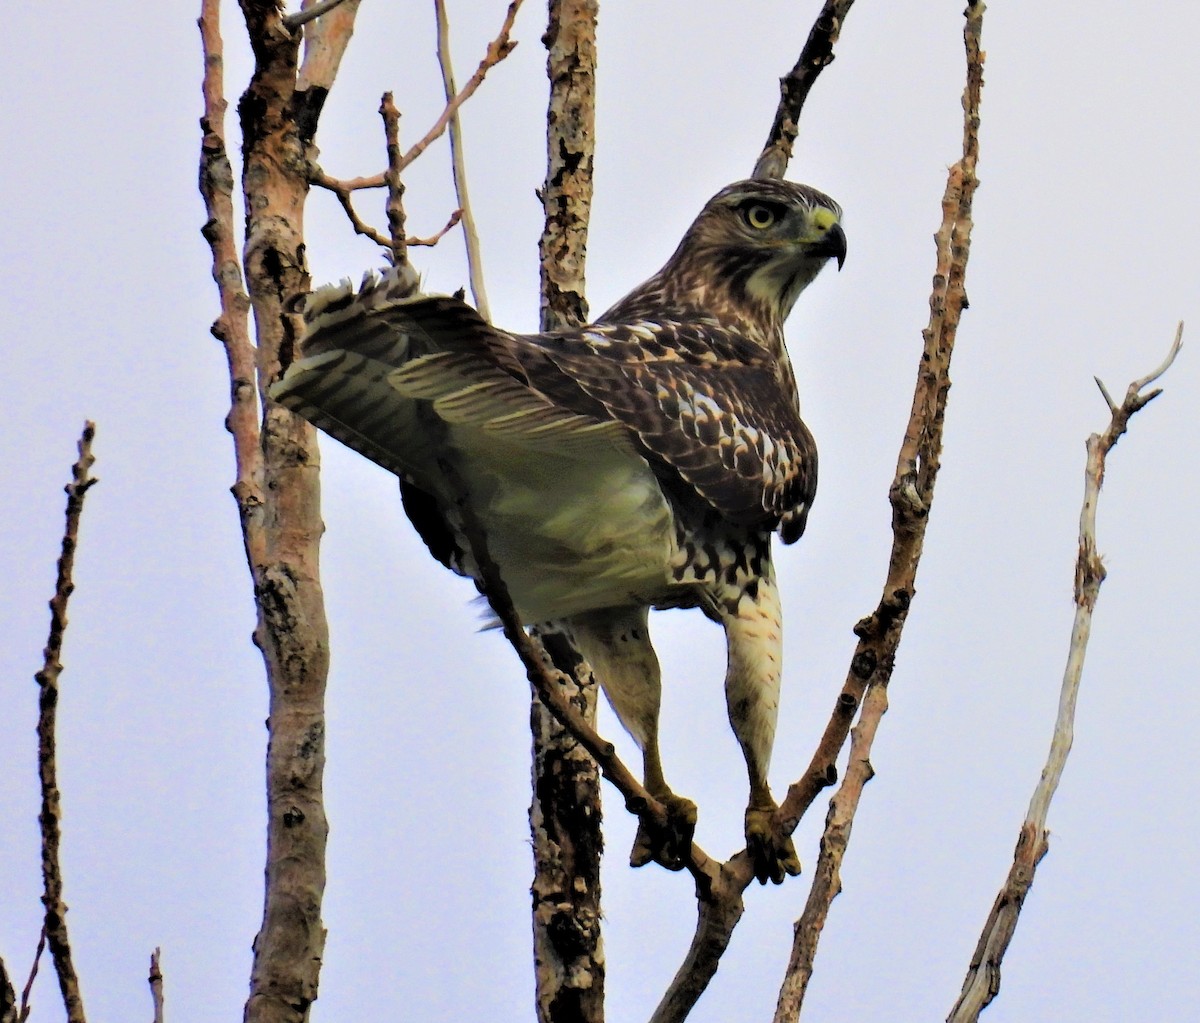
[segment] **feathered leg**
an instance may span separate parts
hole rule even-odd
[[[698,813],[694,802],[674,794],[665,781],[658,743],[658,726],[661,697],[661,670],[649,637],[647,609],[643,607],[590,612],[567,619],[566,625],[580,653],[588,660],[623,726],[629,731],[643,753],[644,785],[649,792],[667,807],[669,821],[666,830],[652,828],[644,816],[641,820],[630,859],[631,866],[641,866],[653,859],[672,870],[681,869],[691,844]]]
[[[749,777],[750,795],[745,817],[746,846],[752,856],[757,879],[764,884],[768,878],[780,884],[785,874],[799,875],[801,867],[790,837],[784,836],[773,822],[777,804],[770,791],[767,778],[776,727],[782,668],[782,618],[779,597],[768,549],[758,577],[748,583],[736,600],[719,604],[719,613],[727,635],[728,655],[726,694],[730,721],[744,754]]]

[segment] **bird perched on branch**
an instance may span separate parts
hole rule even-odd
[[[459,574],[480,579],[461,513],[468,502],[523,623],[553,622],[572,638],[643,753],[645,787],[669,809],[666,834],[643,821],[630,859],[636,866],[653,859],[678,870],[689,853],[696,805],[670,791],[658,748],[660,668],[646,628],[649,608],[697,607],[724,627],[729,650],[725,687],[730,721],[746,758],[750,791],[744,829],[759,881],[800,872],[791,839],[780,831],[767,776],[775,730],[782,664],[780,607],[770,548],[773,532],[789,544],[801,536],[816,487],[818,453],[801,418],[795,380],[784,342],[783,323],[800,293],[831,258],[841,266],[847,252],[838,204],[812,188],[776,180],[747,180],[726,187],[707,203],[664,268],[588,326],[527,336],[496,329],[458,298],[416,295],[412,280],[393,271],[354,292],[348,283],[319,290],[309,298],[301,354],[270,392],[277,401],[400,477],[405,510],[435,557]]]

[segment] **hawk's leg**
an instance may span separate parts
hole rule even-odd
[[[642,815],[630,858],[631,866],[641,866],[653,860],[675,871],[683,867],[690,849],[698,812],[694,802],[674,794],[665,781],[658,744],[658,725],[661,697],[661,670],[649,637],[647,608],[641,607],[592,612],[571,617],[566,623],[578,649],[592,667],[620,721],[636,741],[643,754],[644,788],[667,808],[666,827],[658,827],[646,816]]]
[[[719,613],[727,635],[728,661],[726,693],[730,722],[743,750],[750,782],[750,794],[745,816],[745,836],[758,881],[781,883],[786,874],[799,875],[801,866],[790,837],[783,834],[775,820],[777,805],[769,789],[767,776],[776,727],[782,666],[782,616],[769,553],[765,554],[760,575],[746,585],[736,599],[720,602]]]

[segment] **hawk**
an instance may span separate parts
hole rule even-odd
[[[745,758],[750,783],[744,830],[758,880],[777,882],[801,869],[790,839],[779,831],[767,775],[775,731],[782,665],[780,604],[770,549],[774,532],[789,544],[802,535],[817,483],[817,448],[801,418],[795,379],[784,343],[783,324],[798,296],[831,258],[841,266],[847,251],[837,203],[810,187],[777,180],[746,180],[725,187],[706,204],[665,266],[588,326],[536,334],[514,334],[493,326],[457,297],[417,295],[411,273],[369,277],[356,293],[347,282],[317,291],[307,301],[302,351],[271,390],[271,398],[400,477],[404,508],[435,558],[459,574],[480,579],[462,526],[460,501],[469,501],[523,623],[552,623],[568,635],[592,667],[615,711],[642,751],[645,787],[669,809],[667,834],[641,826],[630,861],[681,867],[690,847],[697,807],[667,786],[659,751],[660,668],[647,628],[649,608],[698,608],[725,628],[728,652],[725,686],[729,717]]]

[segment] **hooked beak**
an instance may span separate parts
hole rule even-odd
[[[847,238],[840,224],[835,223],[830,226],[821,240],[814,245],[813,253],[836,259],[839,271],[842,269],[847,255]]]

